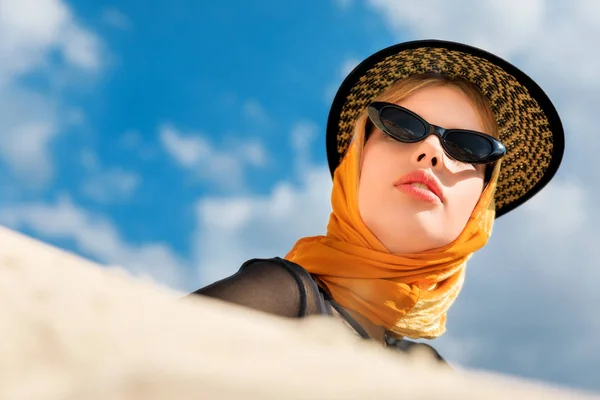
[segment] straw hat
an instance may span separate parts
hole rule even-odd
[[[531,78],[506,61],[481,49],[454,42],[435,40],[423,40],[402,43],[388,47],[372,55],[363,61],[346,77],[335,96],[328,119],[326,140],[328,163],[332,175],[339,164],[351,140],[356,119],[370,102],[393,83],[409,76],[429,72],[434,72],[465,78],[476,85],[490,101],[499,127],[499,138],[507,148],[507,153],[503,160],[495,197],[496,205],[496,217],[503,215],[524,203],[543,188],[553,177],[558,169],[564,153],[564,132],[558,113],[546,94]]]

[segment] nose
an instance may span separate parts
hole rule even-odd
[[[418,143],[412,156],[412,161],[418,166],[423,168],[430,167],[437,169],[442,167],[444,152],[439,138],[435,135],[431,135],[424,140]]]

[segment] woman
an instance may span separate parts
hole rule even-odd
[[[457,43],[430,40],[404,43],[389,47],[367,58],[352,71],[342,84],[333,102],[327,126],[327,149],[329,166],[334,178],[331,213],[326,235],[300,239],[285,257],[247,261],[235,275],[194,292],[283,316],[302,317],[313,314],[330,314],[339,318],[359,335],[402,350],[417,345],[403,338],[436,338],[444,333],[447,311],[461,290],[468,258],[487,243],[495,219],[522,204],[547,184],[555,174],[561,162],[564,146],[562,125],[553,105],[536,83],[512,65],[487,52]]]

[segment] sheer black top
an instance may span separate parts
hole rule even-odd
[[[280,258],[254,259],[245,262],[237,273],[198,290],[193,293],[217,298],[277,315],[288,317],[303,317],[314,314],[327,314],[329,310],[326,306],[320,290],[310,274],[303,268],[297,264]]]
[[[300,318],[317,314],[333,315],[334,309],[362,338],[369,339],[368,334],[344,309],[331,298],[327,292],[318,286],[313,278],[304,268],[297,264],[278,257],[267,259],[252,259],[244,263],[236,274],[199,289],[191,294],[208,296],[284,317]],[[386,336],[386,347],[391,347],[403,351],[410,351],[417,347],[425,347],[430,350],[434,357],[445,363],[437,351],[427,344],[396,339]]]

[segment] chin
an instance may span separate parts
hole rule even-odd
[[[387,221],[386,226],[379,231],[383,233],[378,236],[384,245],[391,253],[398,254],[411,254],[426,251],[445,246],[455,239],[449,232],[441,231],[439,228],[445,225],[440,221],[433,221],[421,218],[414,215],[412,217],[408,216],[398,220],[403,222],[394,223],[390,224],[391,220]],[[384,232],[394,232],[394,235],[385,235]]]

